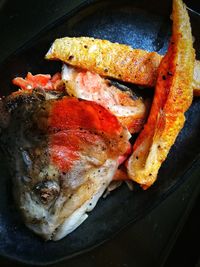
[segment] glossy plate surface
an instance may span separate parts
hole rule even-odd
[[[70,257],[98,245],[108,239],[131,222],[138,220],[159,203],[179,186],[186,179],[190,179],[190,170],[199,164],[200,148],[200,99],[195,99],[190,109],[187,113],[187,120],[184,128],[178,138],[166,161],[161,168],[157,182],[148,191],[142,191],[137,185],[132,193],[124,185],[105,199],[101,199],[86,221],[75,231],[64,239],[57,242],[44,242],[24,226],[13,202],[11,188],[11,180],[6,164],[7,159],[1,154],[0,168],[0,253],[5,256],[28,263],[39,264],[46,264]],[[152,1],[151,5],[147,5],[147,1],[141,0],[121,3],[116,1],[88,3],[56,22],[15,53],[8,58],[0,68],[0,86],[2,95],[8,95],[13,89],[10,82],[12,78],[19,75],[24,76],[29,70],[33,73],[53,73],[60,70],[61,64],[56,62],[47,62],[43,58],[54,39],[65,36],[91,36],[127,44],[135,48],[140,48],[152,51],[156,51],[162,54],[166,51],[170,33],[171,23],[169,18],[171,9],[170,1]],[[200,18],[197,14],[190,12],[196,51],[200,51],[200,38],[199,34]]]

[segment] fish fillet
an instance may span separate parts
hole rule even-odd
[[[140,131],[144,124],[146,120],[147,114],[147,109],[144,100],[136,95],[128,88],[119,84],[107,80],[101,77],[97,74],[68,66],[64,64],[62,70],[62,81],[64,82],[66,91],[70,96],[74,96],[78,98],[95,101],[97,103],[105,107],[116,116],[123,126],[127,127],[132,134]]]

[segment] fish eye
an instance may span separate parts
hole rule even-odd
[[[43,181],[38,183],[34,186],[34,191],[39,199],[44,205],[48,205],[49,204],[56,199],[59,194],[60,190],[60,186],[59,185],[56,181],[48,180],[47,181]]]

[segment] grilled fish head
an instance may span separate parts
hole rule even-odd
[[[39,89],[28,92],[15,93],[1,101],[0,107],[1,111],[0,122],[1,133],[0,137],[1,145],[7,155],[13,179],[13,189],[16,202],[23,216],[26,225],[33,231],[47,240],[57,240],[65,236],[76,228],[87,218],[87,214],[94,206],[110,182],[118,166],[118,158],[124,154],[129,146],[130,134],[108,110],[91,101],[82,100],[56,93],[47,92]]]

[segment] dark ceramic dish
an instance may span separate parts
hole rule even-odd
[[[186,179],[190,179],[190,171],[200,165],[200,99],[194,99],[193,103],[187,114],[187,121],[184,128],[181,132],[166,161],[161,168],[157,182],[147,191],[141,190],[137,185],[132,193],[124,186],[114,192],[107,199],[101,199],[96,207],[90,214],[89,218],[75,231],[65,238],[57,242],[44,242],[24,226],[13,202],[11,190],[11,181],[4,156],[1,154],[0,168],[0,254],[16,260],[37,265],[47,264],[71,257],[98,245],[111,237],[130,223],[139,219],[157,205],[179,186]],[[29,70],[33,73],[53,73],[60,69],[61,64],[56,62],[48,62],[43,59],[53,39],[64,36],[91,36],[127,44],[135,48],[140,48],[161,53],[165,53],[170,35],[171,23],[169,18],[171,10],[171,1],[152,0],[150,6],[149,1],[137,0],[135,1],[111,1],[85,2],[75,10],[52,25],[8,58],[0,68],[0,86],[2,94],[7,95],[13,90],[10,82],[12,78],[19,75],[24,76]],[[200,17],[197,13],[189,11],[195,41],[194,45],[197,51],[200,51],[200,38],[199,33]]]

